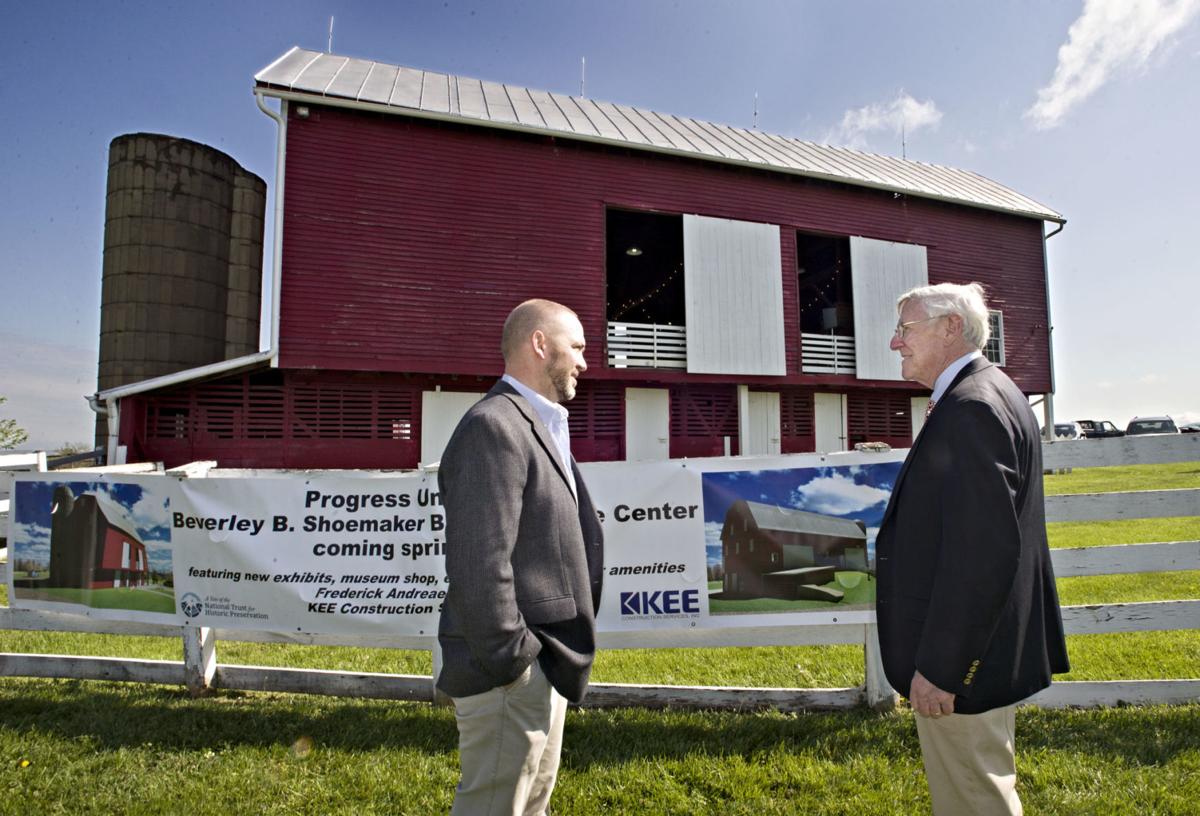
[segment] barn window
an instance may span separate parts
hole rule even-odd
[[[799,293],[800,325],[803,333],[834,335],[852,338],[854,333],[853,304],[850,270],[850,238],[797,233],[797,273]]]
[[[989,310],[990,337],[982,352],[988,360],[999,366],[1005,366],[1005,355],[1003,331],[1003,313],[998,310]]]
[[[696,373],[782,375],[786,372],[782,300],[781,249],[778,226],[695,215],[674,215],[609,209],[606,219],[608,360],[610,367],[677,368]]]
[[[825,236],[797,233],[797,274],[800,314],[802,370],[807,373],[849,373],[863,379],[901,380],[898,357],[888,349],[890,328],[895,324],[895,300],[908,289],[928,283],[926,247],[858,237]]]
[[[607,301],[607,320],[683,327],[685,323],[682,216],[611,209],[607,212],[606,233]]]

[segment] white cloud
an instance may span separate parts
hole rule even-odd
[[[1059,125],[1070,110],[1101,88],[1117,70],[1142,67],[1156,51],[1169,45],[1171,37],[1185,27],[1200,11],[1200,0],[1086,0],[1082,13],[1069,28],[1067,41],[1059,48],[1057,65],[1050,83],[1038,91],[1038,99],[1024,114],[1039,131]]]
[[[30,523],[13,523],[11,537],[9,541],[9,557],[14,560],[18,558],[34,560],[48,565],[50,556],[50,531],[46,528]]]
[[[832,515],[843,515],[864,510],[887,500],[890,492],[877,487],[857,484],[851,479],[841,474],[835,474],[829,477],[818,478],[799,488],[792,495],[792,505],[807,511]]]
[[[709,521],[704,524],[706,546],[721,546],[721,534],[723,527],[723,522]]]
[[[162,496],[157,495],[149,489],[145,489],[139,499],[129,510],[131,516],[139,528],[139,532],[169,525],[168,499]]]
[[[904,133],[911,135],[922,129],[936,129],[943,115],[932,100],[922,102],[915,99],[902,89],[891,102],[873,104],[846,111],[839,126],[825,136],[824,141],[863,150],[867,145],[868,136],[875,133],[883,133],[899,137]]]

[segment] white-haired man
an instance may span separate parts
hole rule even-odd
[[[989,338],[988,314],[980,284],[916,287],[898,299],[899,320],[890,347],[902,356],[902,377],[932,388],[931,410],[900,471],[877,538],[877,615],[884,670],[891,684],[910,700],[914,712],[935,816],[958,814],[1020,814],[1014,755],[1015,704],[1049,685],[1052,674],[1069,670],[1060,612],[1045,531],[1041,444],[1037,423],[1026,397],[1007,376],[980,353]]]

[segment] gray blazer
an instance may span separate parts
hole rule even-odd
[[[436,685],[452,698],[473,695],[515,681],[536,658],[553,686],[567,699],[577,703],[584,696],[595,650],[595,615],[599,605],[603,568],[603,536],[598,517],[576,465],[571,461],[579,500],[572,493],[549,433],[529,402],[502,380],[461,419],[443,455],[438,476],[441,497],[446,513],[446,568],[449,584],[438,628],[444,664]]]

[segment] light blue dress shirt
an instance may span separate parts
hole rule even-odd
[[[532,406],[547,429],[558,451],[572,494],[577,496],[573,471],[568,420],[569,414],[568,410],[560,404],[551,401],[507,373],[501,378],[519,392]]]

